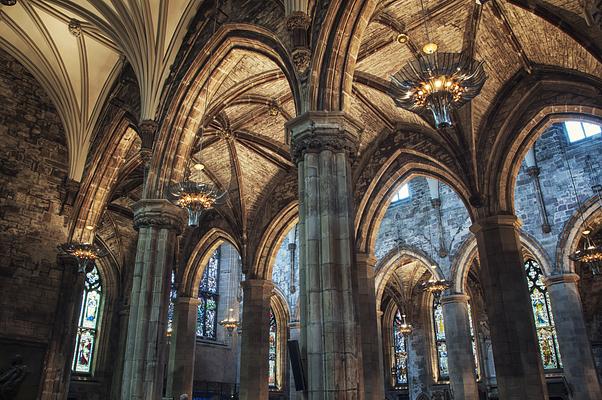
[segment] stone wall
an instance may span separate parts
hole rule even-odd
[[[68,155],[64,132],[60,118],[46,93],[25,68],[5,52],[0,50],[0,144],[0,253],[2,257],[0,266],[0,346],[7,340],[18,339],[21,354],[30,354],[28,342],[47,344],[51,332],[63,269],[57,265],[57,245],[66,241],[65,217],[61,215],[61,188],[68,171]],[[38,358],[30,366],[34,376],[41,368]],[[0,369],[8,361],[3,356],[0,361]],[[7,354],[0,348],[0,354]]]

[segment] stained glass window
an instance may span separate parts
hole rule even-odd
[[[218,248],[211,257],[205,269],[199,288],[199,299],[200,301],[197,312],[197,322],[196,335],[201,338],[208,339],[216,339],[217,315],[219,280],[220,248]]]
[[[172,270],[171,277],[170,300],[168,308],[168,318],[167,335],[170,336],[173,330],[174,312],[175,308],[175,304],[177,293],[175,282],[175,272]]]
[[[549,295],[542,279],[543,275],[542,269],[536,261],[530,259],[525,262],[525,266],[531,302],[540,351],[544,369],[551,369],[562,368],[562,364],[556,334]]]
[[[437,352],[439,379],[441,380],[445,380],[449,378],[448,359],[443,313],[440,294],[436,293],[433,302],[433,317],[434,329],[435,345]]]
[[[269,388],[277,388],[278,384],[277,374],[278,370],[278,341],[277,322],[272,310],[270,310],[269,338]]]
[[[394,317],[393,324],[393,370],[395,378],[395,385],[399,386],[408,385],[408,357],[406,337],[401,333],[400,329],[402,322],[401,314],[398,310]]]
[[[75,373],[88,374],[92,374],[92,368],[98,329],[98,322],[102,298],[102,286],[100,276],[95,265],[93,269],[85,274],[84,288],[79,318],[75,350],[72,365],[72,369]]]
[[[468,312],[468,318],[471,338],[472,350],[474,359],[475,367],[475,373],[478,379],[480,378],[479,369],[478,354],[476,338],[474,330],[473,317],[471,306],[469,301],[467,304]]]

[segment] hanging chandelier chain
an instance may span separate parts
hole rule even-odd
[[[424,4],[424,0],[420,0],[424,21],[425,33],[426,33],[427,43],[429,43],[431,42],[430,37],[428,25],[428,17],[426,9]]]

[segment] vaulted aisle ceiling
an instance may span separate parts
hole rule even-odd
[[[226,73],[218,75],[222,78],[213,80],[209,88],[210,96],[199,101],[206,103],[208,111],[202,123],[204,127],[197,136],[197,141],[192,151],[192,159],[203,162],[205,169],[195,178],[216,184],[220,189],[228,192],[228,206],[233,212],[234,218],[242,224],[243,230],[250,217],[255,215],[270,189],[270,184],[277,181],[279,176],[288,174],[294,167],[290,157],[287,138],[283,127],[287,120],[295,115],[294,102],[289,84],[285,76],[275,63],[264,56],[239,49],[231,51],[218,68]]]
[[[602,77],[602,64],[580,44],[560,29],[542,18],[505,0],[489,0],[482,6],[473,1],[459,0],[432,0],[427,2],[427,14],[431,41],[438,44],[439,52],[473,51],[476,60],[483,61],[486,74],[488,78],[480,94],[471,102],[471,126],[466,127],[466,140],[473,141],[483,118],[502,88],[521,68],[528,73],[541,64],[575,70],[596,77]],[[424,22],[424,15],[418,0],[399,0],[380,3],[363,36],[358,55],[354,78],[353,97],[351,107],[354,117],[363,122],[366,128],[363,140],[367,144],[383,130],[393,128],[396,123],[403,122],[425,126],[429,123],[422,116],[397,108],[386,92],[390,77],[415,57],[411,45],[418,49],[428,42]],[[576,12],[573,2],[559,1],[548,2],[571,12]],[[408,35],[410,46],[396,42],[397,35],[403,32]],[[471,21],[475,21],[475,27],[471,28]]]
[[[165,1],[145,0],[137,1],[115,0],[19,0],[15,6],[0,6],[0,45],[27,67],[49,94],[65,124],[70,160],[69,177],[77,181],[81,180],[92,135],[109,90],[121,68],[123,56],[129,61],[138,79],[141,99],[141,120],[154,118],[159,105],[164,84],[191,19],[202,2],[195,0],[175,0]]]

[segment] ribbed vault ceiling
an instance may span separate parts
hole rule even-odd
[[[15,6],[0,6],[0,45],[27,67],[50,95],[65,125],[70,155],[70,177],[78,181],[82,176],[92,134],[108,92],[121,66],[123,56],[129,61],[138,79],[141,99],[141,119],[153,119],[160,101],[162,89],[189,22],[202,2],[195,0],[173,0],[167,1],[145,0],[135,1],[117,0],[19,0]]]

